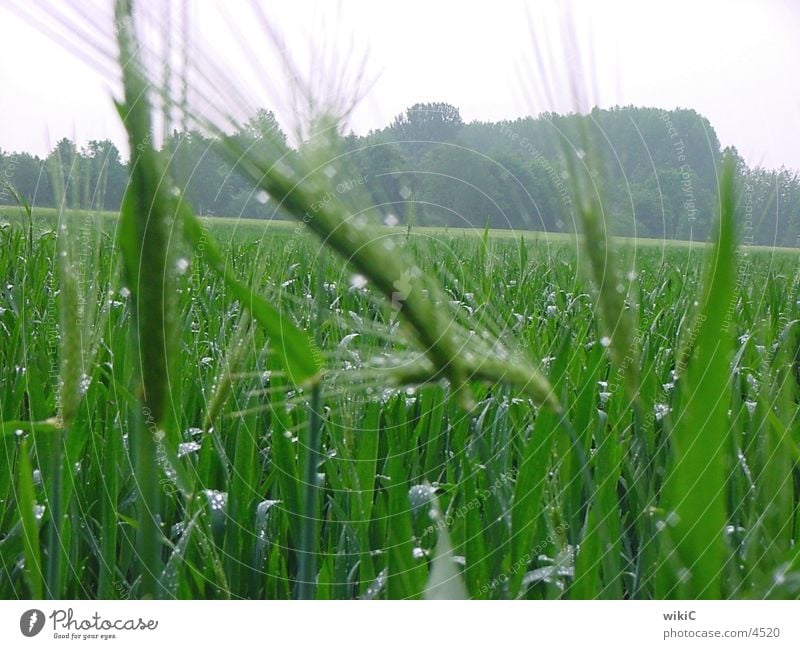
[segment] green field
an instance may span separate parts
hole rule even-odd
[[[164,428],[154,431],[155,453],[146,486],[133,437],[143,414],[135,380],[148,349],[132,349],[134,306],[114,240],[118,224],[113,215],[70,214],[59,238],[54,215],[35,211],[32,219],[6,209],[0,235],[0,444],[0,597],[133,598],[148,594],[142,580],[148,566],[159,565],[157,596],[172,598],[290,598],[311,564],[315,598],[412,598],[434,593],[475,598],[569,598],[795,597],[800,590],[798,491],[798,406],[800,286],[795,253],[748,249],[740,253],[730,317],[712,334],[733,344],[724,360],[700,356],[705,371],[693,373],[704,318],[714,318],[701,299],[706,250],[670,244],[622,245],[613,260],[625,280],[617,289],[634,321],[639,353],[631,373],[639,381],[634,402],[596,318],[602,297],[587,278],[587,255],[567,237],[494,233],[490,237],[423,228],[375,229],[442,285],[447,302],[436,307],[477,337],[502,341],[542,369],[564,411],[539,406],[514,385],[472,379],[473,404],[467,408],[446,379],[397,386],[397,370],[416,358],[416,345],[394,306],[310,235],[295,233],[296,225],[223,219],[210,222],[228,268],[316,341],[325,371],[319,389],[298,389],[287,379],[276,345],[226,283],[179,236],[169,239],[177,319]],[[153,564],[140,551],[143,490],[157,529]]]
[[[206,94],[205,75],[170,74],[172,48],[150,51],[130,1],[116,2],[112,31],[84,44],[123,80],[115,102],[129,142],[119,214],[30,209],[23,193],[4,183],[3,193],[21,205],[0,211],[0,598],[65,599],[659,599],[796,598],[800,593],[800,280],[795,250],[737,246],[756,221],[745,167],[733,148],[711,161],[713,205],[695,211],[710,244],[609,238],[621,210],[603,196],[609,188],[605,159],[582,119],[547,174],[559,190],[558,222],[575,223],[582,236],[376,225],[399,223],[396,198],[369,191],[347,165],[345,127],[352,104],[344,97],[310,97],[296,148],[265,118],[239,125],[241,107]],[[237,182],[237,196],[294,219],[291,223],[206,218],[194,212],[214,203],[192,199],[181,154],[155,136],[179,118],[183,132],[203,134],[216,167]],[[54,206],[106,205],[107,173],[84,177],[58,155],[48,163]],[[426,203],[413,184],[396,186],[405,222],[416,223]],[[368,167],[390,180],[398,166],[368,157]],[[202,189],[219,193],[221,186],[202,178]],[[675,232],[696,231],[684,221]]]
[[[223,236],[230,240],[231,236],[256,237],[266,232],[285,231],[294,232],[297,228],[297,222],[277,219],[265,220],[225,216],[213,216],[207,222],[218,236]],[[523,239],[529,243],[562,246],[578,246],[575,234],[555,232],[542,232],[533,230],[491,229],[488,235],[493,239]],[[483,230],[472,228],[435,227],[415,225],[410,230],[405,226],[375,225],[376,232],[408,235],[419,237],[440,237],[453,238],[483,236]],[[616,236],[611,238],[614,243],[624,248],[670,248],[703,250],[708,246],[707,242],[672,239],[659,239],[643,237],[626,237]],[[53,229],[58,222],[59,212],[54,208],[36,208],[33,213],[35,227],[39,230]],[[748,251],[767,253],[777,256],[793,254],[800,257],[800,249],[789,247],[757,245],[750,245],[742,248]],[[116,229],[119,216],[116,212],[99,211],[91,213],[110,234]],[[24,221],[23,214],[17,206],[0,206],[0,222],[20,223]],[[77,215],[85,214],[84,210],[74,210]]]

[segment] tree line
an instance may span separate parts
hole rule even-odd
[[[794,170],[748,167],[733,146],[723,150],[711,122],[692,109],[666,110],[628,106],[593,110],[589,115],[551,113],[499,122],[464,122],[457,108],[443,102],[412,105],[384,128],[362,135],[326,131],[320,136],[336,157],[329,175],[334,191],[360,206],[374,206],[364,217],[386,222],[457,227],[491,227],[566,232],[578,227],[571,196],[575,173],[583,176],[598,193],[613,232],[627,236],[704,240],[712,223],[717,197],[717,175],[722,157],[727,153],[736,157],[741,183],[742,240],[750,244],[800,246],[800,178]],[[0,203],[11,204],[21,197],[32,205],[51,207],[60,202],[85,209],[118,211],[127,183],[129,169],[113,141],[92,141],[82,149],[65,137],[45,159],[28,153],[0,152]],[[201,132],[173,132],[161,145],[169,154],[173,173],[188,199],[200,214],[257,218],[282,218],[280,206],[273,205],[216,152],[213,140]],[[262,109],[233,136],[245,147],[260,147],[267,135],[290,155],[319,144],[309,140],[292,149],[271,112]]]

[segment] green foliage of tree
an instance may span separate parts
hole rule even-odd
[[[597,178],[597,189],[612,233],[629,236],[706,240],[717,199],[718,170],[723,154],[730,154],[745,188],[746,220],[739,224],[745,243],[800,246],[800,179],[794,170],[749,168],[734,146],[722,148],[710,121],[692,109],[671,110],[627,106],[592,110],[589,115],[544,113],[537,116],[497,122],[464,122],[457,107],[442,102],[415,104],[396,117],[387,127],[365,135],[329,133],[340,140],[333,188],[354,204],[362,197],[388,222],[407,222],[413,212],[416,224],[453,226],[506,228],[569,232],[576,222],[566,188],[564,149],[582,158],[585,134],[589,133],[593,158],[602,160],[602,178]],[[14,203],[12,193],[1,189],[8,184],[33,205],[54,206],[62,197],[70,206],[118,211],[130,172],[113,141],[91,141],[83,150],[64,137],[44,160],[26,153],[0,152],[0,203]],[[263,201],[250,180],[216,152],[214,142],[203,133],[174,131],[162,145],[170,154],[171,172],[199,214],[281,219],[281,207]],[[272,112],[260,108],[233,136],[243,149],[257,150],[269,141],[286,145],[288,140]]]

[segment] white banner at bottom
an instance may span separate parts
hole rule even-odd
[[[387,649],[432,646],[484,647],[511,644],[518,646],[575,646],[578,642],[618,648],[652,646],[800,647],[800,603],[793,601],[754,601],[708,602],[674,601],[652,602],[635,601],[551,602],[524,601],[504,602],[410,602],[158,601],[0,601],[0,647],[96,646],[127,647],[197,646],[284,647],[318,645],[326,649],[363,647]]]

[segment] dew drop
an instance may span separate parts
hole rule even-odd
[[[409,500],[413,511],[416,511],[430,503],[435,493],[435,489],[429,485],[415,485],[410,488],[408,494]]]
[[[177,454],[179,458],[196,452],[201,449],[201,444],[194,441],[179,444]]]
[[[659,403],[654,405],[654,413],[656,421],[660,421],[672,410],[667,404]]]
[[[212,510],[217,511],[224,509],[227,503],[227,493],[212,489],[206,489],[204,493]]]

